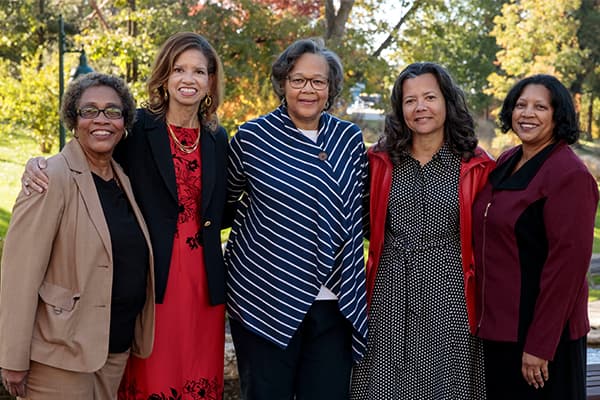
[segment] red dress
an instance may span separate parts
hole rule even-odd
[[[199,241],[199,233],[201,229],[201,163],[200,148],[186,155],[169,135],[174,164],[180,209],[174,241],[166,293],[162,304],[156,304],[154,348],[150,358],[142,359],[132,356],[129,361],[121,385],[118,400],[221,400],[223,395],[223,375],[225,310],[224,305],[210,306],[202,245]],[[170,127],[184,145],[195,143],[199,129]]]

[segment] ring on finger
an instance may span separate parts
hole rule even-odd
[[[25,187],[29,186],[30,182],[29,179],[26,179],[24,182],[24,186],[27,186]]]

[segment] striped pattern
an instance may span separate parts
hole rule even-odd
[[[326,113],[321,116],[316,144],[299,132],[287,114],[285,108],[281,107],[267,115],[243,124],[231,142],[228,173],[229,203],[238,202],[237,211],[225,254],[228,271],[228,311],[232,317],[242,322],[246,328],[282,347],[286,347],[323,284],[338,296],[341,311],[354,327],[353,356],[358,360],[364,351],[367,331],[365,281],[363,254],[363,197],[366,189],[367,159],[360,129],[352,123],[340,120]],[[318,157],[323,151],[328,155],[324,161]]]

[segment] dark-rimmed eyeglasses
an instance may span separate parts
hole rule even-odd
[[[93,119],[99,116],[101,111],[107,119],[119,119],[123,117],[123,112],[120,108],[113,106],[102,109],[92,106],[87,106],[81,108],[77,110],[77,114],[82,118],[87,119]]]
[[[309,81],[312,88],[318,91],[325,90],[328,86],[328,80],[324,78],[314,78],[310,79],[299,76],[286,77],[291,87],[295,89],[303,89]]]

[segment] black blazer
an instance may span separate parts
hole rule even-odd
[[[163,303],[167,284],[174,237],[179,209],[175,173],[167,130],[164,120],[144,109],[138,109],[135,124],[128,137],[120,142],[113,155],[129,176],[135,197],[142,212],[149,229],[155,260],[156,303]],[[225,270],[220,239],[220,232],[223,222],[223,214],[226,201],[226,181],[228,137],[223,127],[219,127],[214,133],[203,127],[201,136],[202,188],[202,220],[204,259],[207,274],[210,302],[214,305],[225,303]]]

